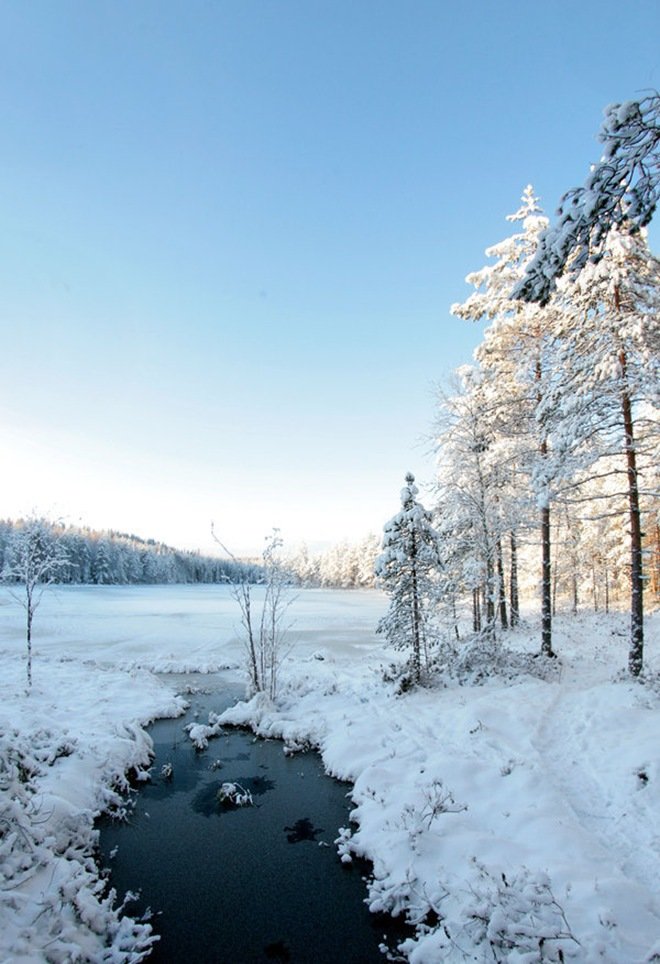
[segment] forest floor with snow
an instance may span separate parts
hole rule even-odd
[[[328,772],[354,784],[352,823],[338,833],[338,860],[364,855],[374,863],[367,901],[372,909],[406,914],[417,930],[400,951],[413,962],[574,960],[629,963],[660,960],[660,681],[660,618],[647,619],[647,680],[635,683],[625,676],[627,619],[624,614],[561,616],[555,621],[555,648],[560,656],[545,679],[533,674],[541,661],[526,657],[538,648],[538,630],[530,622],[504,639],[515,655],[500,661],[502,676],[483,678],[476,660],[428,687],[401,694],[383,671],[393,657],[367,630],[375,593],[335,596],[340,609],[321,634],[312,620],[296,627],[297,644],[283,668],[280,696],[274,705],[257,698],[223,713],[220,721],[252,726],[260,735],[282,738],[287,753],[307,744],[320,748]],[[145,778],[152,744],[143,726],[156,717],[178,715],[183,705],[174,688],[151,671],[208,669],[239,654],[235,639],[219,647],[216,633],[206,632],[191,649],[189,627],[178,652],[173,630],[164,649],[158,633],[129,632],[125,621],[112,637],[108,618],[88,627],[93,646],[80,633],[74,638],[55,611],[44,613],[44,640],[36,645],[34,690],[27,696],[18,616],[0,638],[3,662],[0,707],[0,960],[128,962],[148,953],[152,933],[110,894],[94,860],[94,819],[102,810],[122,809],[127,772]],[[172,624],[181,619],[179,600]],[[332,594],[324,595],[330,613]]]

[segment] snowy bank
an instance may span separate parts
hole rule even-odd
[[[147,671],[124,672],[88,661],[39,655],[34,667],[34,685],[29,695],[25,695],[25,665],[14,649],[3,653],[3,679],[0,685],[0,953],[0,959],[63,962],[77,961],[136,962],[146,955],[153,940],[149,925],[133,921],[101,878],[93,856],[97,838],[94,821],[101,812],[122,810],[122,795],[128,789],[127,774],[145,779],[153,742],[142,727],[157,717],[179,715],[184,703]]]
[[[214,734],[223,724],[249,725],[261,736],[282,738],[288,748],[311,743],[320,749],[328,773],[354,783],[352,827],[343,829],[336,844],[344,861],[358,854],[374,862],[368,900],[371,909],[406,915],[418,931],[401,949],[416,964],[468,960],[527,961],[642,962],[660,955],[660,687],[631,681],[620,673],[626,662],[626,618],[614,615],[558,618],[554,643],[561,658],[560,670],[546,680],[521,675],[512,680],[492,678],[477,686],[449,678],[439,687],[397,695],[393,684],[384,682],[375,651],[362,660],[328,658],[287,665],[285,682],[276,706],[259,697],[231,708],[194,733],[198,740]],[[657,615],[648,622],[647,665],[660,669]],[[521,630],[506,640],[520,652],[537,651],[539,633]]]

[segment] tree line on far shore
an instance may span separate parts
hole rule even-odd
[[[259,583],[261,576],[261,566],[255,563],[204,556],[197,552],[175,549],[152,539],[143,539],[135,535],[111,531],[100,532],[87,528],[68,526],[43,520],[45,528],[59,545],[64,564],[58,567],[55,582],[62,584],[120,585],[125,584],[224,583],[246,578]],[[0,520],[0,572],[11,570],[12,556],[24,530],[31,520]]]

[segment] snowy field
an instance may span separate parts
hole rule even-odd
[[[291,609],[293,649],[283,671],[281,696],[275,707],[256,700],[227,712],[224,719],[251,723],[259,733],[283,737],[291,748],[308,741],[319,747],[329,772],[354,782],[354,821],[340,836],[338,851],[346,862],[356,853],[371,858],[376,872],[367,897],[372,908],[407,914],[419,927],[403,951],[414,962],[571,960],[632,963],[660,959],[660,683],[632,683],[620,675],[626,663],[626,616],[567,616],[556,619],[557,672],[547,681],[524,674],[477,684],[449,680],[436,690],[397,695],[394,684],[383,682],[382,667],[392,660],[372,631],[386,604],[377,592],[302,591]],[[104,808],[119,806],[126,769],[145,776],[151,743],[141,726],[160,715],[176,715],[182,706],[174,691],[182,672],[226,670],[235,679],[241,656],[236,610],[225,588],[163,586],[62,588],[45,598],[35,618],[34,687],[26,699],[22,612],[4,592],[0,596],[0,647],[3,667],[0,710],[0,822],[0,960],[134,961],[149,950],[149,928],[118,912],[99,880],[92,858],[94,816]],[[654,616],[647,623],[647,666],[660,672],[660,621]],[[537,650],[537,630],[527,625],[507,641],[519,651]]]

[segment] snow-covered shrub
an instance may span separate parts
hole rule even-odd
[[[274,528],[271,535],[266,538],[266,545],[262,554],[262,583],[264,590],[262,602],[258,605],[252,593],[252,576],[245,572],[230,581],[232,594],[240,609],[245,653],[245,667],[248,679],[248,692],[250,696],[264,692],[272,701],[277,694],[279,669],[287,654],[285,645],[288,628],[283,621],[293,599],[290,594],[291,578],[280,557],[280,551],[283,545],[278,529]],[[237,559],[217,537],[213,530],[213,536],[218,544],[230,557],[233,562],[240,565]]]
[[[554,896],[547,874],[540,872],[533,873],[524,866],[509,878],[504,872],[493,873],[475,860],[474,864],[479,876],[472,889],[472,899],[466,909],[467,922],[465,929],[476,946],[486,944],[491,948],[494,961],[500,962],[512,960],[524,961],[528,964],[539,962],[562,961],[576,949],[578,943],[572,933],[564,912]]]
[[[540,659],[537,654],[524,653],[513,650],[496,640],[483,637],[477,637],[461,645],[443,643],[433,654],[430,670],[435,679],[440,683],[452,681],[464,685],[479,685],[493,677],[510,680],[525,676],[548,680],[557,679],[561,672],[561,664],[559,660]]]

